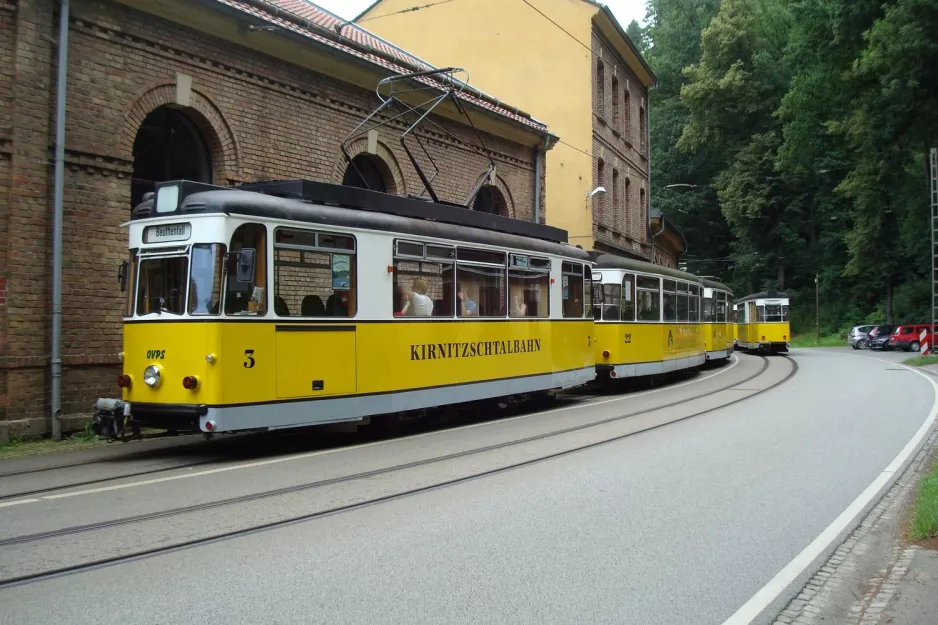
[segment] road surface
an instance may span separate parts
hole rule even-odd
[[[922,427],[935,405],[935,386],[925,377],[868,352],[795,350],[795,375],[778,385],[792,369],[785,358],[740,356],[736,365],[655,393],[602,397],[546,413],[332,451],[211,464],[27,497],[0,509],[0,572],[5,579],[215,535],[239,531],[234,537],[0,589],[5,623],[52,623],[551,623],[722,624],[784,569],[875,481]],[[189,507],[191,512],[56,537],[42,533]],[[768,623],[813,571],[808,567],[753,620]],[[506,441],[565,428],[572,431],[505,446]],[[720,393],[675,403],[710,389]],[[409,465],[390,472],[380,471],[394,462]],[[282,488],[277,497],[249,497]],[[310,520],[279,523],[305,514]],[[641,414],[613,421],[633,409]],[[219,499],[238,501],[212,508]],[[267,523],[270,529],[244,532]]]

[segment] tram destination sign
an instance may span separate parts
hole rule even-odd
[[[153,243],[179,241],[184,241],[189,239],[191,235],[191,223],[176,223],[150,226],[145,229],[144,236],[144,243]]]

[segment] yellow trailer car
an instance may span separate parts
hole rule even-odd
[[[756,351],[787,352],[791,335],[790,331],[789,314],[790,299],[785,292],[770,291],[747,296],[737,301],[736,306],[738,346],[743,349]]]

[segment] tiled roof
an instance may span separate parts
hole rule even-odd
[[[341,28],[341,38],[335,27],[346,22],[306,0],[215,0],[219,3],[300,35],[311,40],[372,63],[397,74],[402,74],[435,69],[433,66],[356,25],[349,24]],[[491,96],[482,96],[467,89],[457,94],[460,99],[543,133],[547,132],[546,125],[532,118],[528,114],[503,104]],[[418,79],[426,84],[437,86],[442,85],[431,77]],[[335,36],[329,36],[317,31],[316,26],[333,32]]]

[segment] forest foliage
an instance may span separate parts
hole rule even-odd
[[[858,323],[919,321],[931,318],[928,150],[938,146],[938,0],[648,0],[646,27],[633,22],[627,31],[659,78],[659,86],[651,92],[652,203],[683,230],[689,243],[685,269],[699,275],[715,276],[733,287],[738,296],[780,286],[791,295],[795,332],[814,329],[816,276],[820,295],[822,332],[830,333]]]

